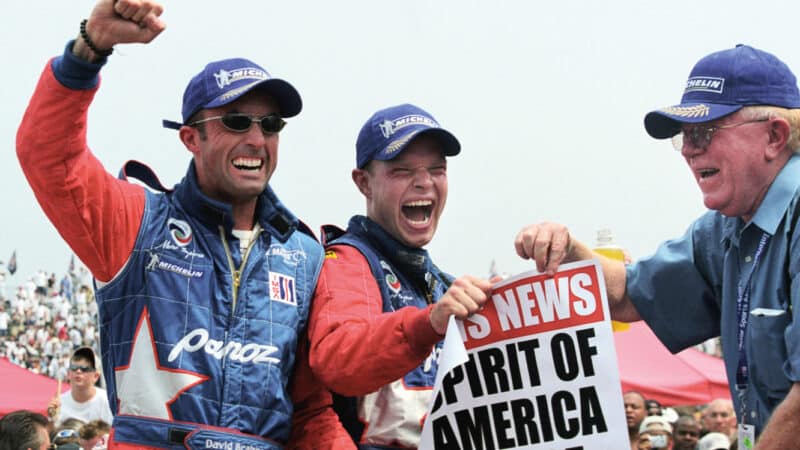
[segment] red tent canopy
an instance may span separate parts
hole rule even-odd
[[[30,371],[9,361],[6,357],[0,357],[0,397],[0,417],[16,410],[25,409],[46,415],[47,404],[56,392],[58,384],[57,380]],[[63,382],[61,388],[62,392],[69,390],[69,383]]]
[[[633,390],[640,392],[648,399],[655,399],[665,406],[705,404],[716,398],[730,399],[730,392],[722,358],[712,356],[691,348],[674,355],[670,353],[652,332],[644,321],[630,324],[630,329],[615,332],[614,335],[623,392]]]

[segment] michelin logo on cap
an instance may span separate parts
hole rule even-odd
[[[416,125],[425,125],[434,128],[440,128],[439,124],[428,117],[420,115],[407,115],[391,121],[386,119],[383,123],[379,124],[380,129],[384,137],[388,138],[400,129],[407,126]]]
[[[220,89],[237,81],[245,79],[262,80],[270,78],[269,74],[262,70],[255,68],[247,67],[249,68],[242,68],[229,71],[222,69],[218,73],[213,74]]]
[[[724,78],[714,77],[692,77],[687,80],[687,84],[685,89],[685,93],[696,91],[701,91],[717,93],[721,94],[723,91],[725,80]]]

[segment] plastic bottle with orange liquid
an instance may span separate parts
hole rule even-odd
[[[606,228],[602,228],[597,231],[597,238],[596,245],[593,251],[606,257],[623,262],[625,259],[625,254],[622,248],[615,244],[613,235],[610,229]],[[629,324],[612,320],[612,327],[615,332],[625,330],[629,328]]]
[[[611,230],[607,228],[603,228],[597,231],[597,240],[596,245],[593,249],[595,252],[614,260],[623,261],[625,257],[623,249],[616,244]]]

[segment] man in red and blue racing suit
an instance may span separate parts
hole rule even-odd
[[[194,156],[184,179],[171,190],[162,189],[156,177],[141,163],[128,163],[122,175],[136,175],[160,193],[108,175],[86,144],[87,111],[98,87],[100,70],[115,44],[130,42],[148,43],[164,30],[160,4],[141,0],[101,0],[81,27],[81,34],[45,67],[19,129],[16,146],[20,163],[45,213],[95,277],[101,329],[101,351],[110,406],[115,415],[109,448],[240,448],[244,449],[319,448],[350,448],[354,446],[331,408],[331,395],[314,378],[308,366],[306,332],[310,303],[323,259],[322,248],[308,231],[280,202],[268,184],[277,162],[278,135],[284,120],[301,112],[301,97],[289,83],[272,77],[261,67],[243,58],[211,62],[191,80],[184,94],[182,123],[165,121],[165,126],[179,129],[180,140]]]
[[[366,199],[367,215],[352,217],[346,232],[330,227],[325,229],[326,255],[313,303],[309,329],[311,344],[310,362],[314,372],[333,392],[349,397],[337,402],[337,411],[361,449],[413,448],[418,447],[424,418],[430,402],[437,369],[439,349],[450,315],[463,319],[475,312],[488,300],[490,281],[467,276],[453,280],[434,265],[424,247],[433,237],[447,197],[447,157],[460,153],[460,144],[451,133],[441,128],[431,115],[416,106],[404,104],[377,111],[363,126],[357,141],[357,168],[352,171],[352,179]]]

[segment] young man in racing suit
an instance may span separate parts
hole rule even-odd
[[[460,144],[451,133],[441,128],[432,116],[418,107],[406,104],[377,111],[362,128],[357,141],[357,168],[352,171],[352,179],[366,199],[367,216],[352,216],[346,232],[329,227],[324,230],[327,252],[314,300],[309,330],[312,345],[310,359],[313,372],[335,393],[356,398],[337,403],[337,410],[360,448],[413,448],[419,445],[423,419],[431,399],[436,373],[439,348],[450,314],[462,319],[477,311],[487,300],[490,288],[489,281],[467,276],[454,280],[435,266],[424,247],[433,237],[447,197],[447,157],[460,153]]]
[[[244,58],[212,62],[191,80],[184,94],[183,123],[165,121],[165,126],[179,129],[180,140],[194,156],[184,179],[172,190],[155,193],[106,173],[86,145],[87,110],[97,89],[99,72],[114,45],[127,42],[148,43],[164,30],[160,5],[146,0],[100,0],[82,26],[80,35],[46,66],[18,131],[17,150],[21,165],[46,215],[95,276],[101,326],[101,350],[110,406],[115,415],[109,448],[224,448],[279,449],[288,443],[293,448],[348,448],[353,446],[331,407],[330,394],[315,381],[308,367],[305,333],[312,295],[322,262],[322,248],[304,226],[282,205],[268,184],[277,162],[278,133],[284,125],[283,118],[297,115],[302,107],[298,92],[287,82],[270,77],[264,69]],[[125,174],[136,174],[153,187],[160,187],[157,178],[139,163],[126,165]]]

